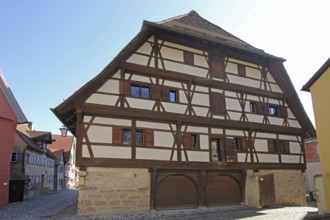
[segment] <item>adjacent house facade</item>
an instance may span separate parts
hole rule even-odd
[[[78,214],[111,213],[187,208],[197,208],[233,204],[244,204],[257,207],[274,204],[305,205],[305,186],[304,171],[306,167],[304,148],[305,139],[315,136],[315,131],[305,112],[283,65],[284,59],[268,54],[252,46],[199,16],[194,10],[189,13],[159,22],[144,21],[141,30],[103,71],[52,111],[77,138],[77,165],[80,169]]]
[[[329,158],[330,154],[329,141],[330,119],[328,111],[330,104],[329,100],[330,92],[329,86],[330,80],[330,57],[312,77],[308,82],[304,85],[302,90],[311,92],[317,132],[318,147],[323,181],[325,200],[326,204],[324,208],[324,212],[330,213],[330,162]]]
[[[16,149],[21,149],[21,151],[17,151],[13,153],[17,153],[22,154],[23,160],[23,171],[25,175],[29,180],[29,184],[37,187],[41,191],[55,190],[54,189],[55,161],[56,157],[47,147],[48,144],[52,143],[53,140],[50,132],[38,131],[33,130],[28,125],[22,124],[17,126],[17,134]]]
[[[21,200],[22,193],[17,193],[16,190],[21,191],[19,188],[23,189],[24,180],[19,173],[17,174],[13,169],[11,172],[11,165],[10,161],[14,159],[20,159],[18,158],[12,158],[12,153],[14,145],[15,136],[16,130],[16,125],[19,123],[26,123],[27,119],[26,118],[4,78],[3,74],[0,72],[0,135],[0,153],[1,157],[0,164],[0,206],[6,206],[13,199],[14,201]],[[15,194],[19,195],[15,198],[10,198],[10,196]]]
[[[65,183],[65,167],[64,154],[64,150],[62,149],[56,151],[52,151],[56,158],[55,165],[54,185],[54,189],[55,191],[59,191],[64,189],[66,188]]]
[[[310,199],[314,200],[315,194],[314,176],[322,174],[321,173],[321,168],[319,156],[318,144],[316,138],[311,138],[313,139],[308,139],[305,141],[305,145],[306,165],[306,173],[305,171],[306,179],[306,185],[307,191],[310,195]]]
[[[54,134],[52,138],[56,140],[55,141],[47,147],[53,152],[63,150],[64,174],[63,173],[64,182],[62,189],[69,187],[75,188],[77,186],[78,182],[78,170],[76,169],[75,162],[75,157],[76,147],[75,140],[73,136],[68,136],[62,137],[64,136]]]

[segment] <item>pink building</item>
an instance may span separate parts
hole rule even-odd
[[[10,168],[10,159],[14,144],[14,138],[16,131],[16,125],[19,123],[26,123],[27,120],[5,80],[3,75],[0,73],[0,128],[0,153],[1,157],[0,162],[0,206],[4,206],[8,205],[9,199]]]

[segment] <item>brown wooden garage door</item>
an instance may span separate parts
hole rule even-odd
[[[176,175],[167,177],[160,182],[157,187],[155,195],[155,209],[159,210],[170,209],[195,208],[197,208],[198,201],[197,196],[197,191],[195,186],[193,182],[188,178],[184,176]]]
[[[241,201],[241,191],[240,187],[238,183],[233,177],[227,176],[221,175],[223,176],[217,176],[210,180],[207,185],[206,192],[206,202],[208,207],[223,205],[235,204],[239,204]]]

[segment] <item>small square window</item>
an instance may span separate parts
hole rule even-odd
[[[169,94],[170,102],[176,102],[177,100],[176,95],[176,91],[170,91]]]
[[[277,107],[273,106],[269,106],[269,115],[272,116],[278,116],[278,111]]]
[[[122,135],[122,140],[123,144],[129,144],[127,145],[131,144],[131,135],[130,130],[125,130],[124,128]]]
[[[136,131],[136,145],[143,145],[143,131]]]

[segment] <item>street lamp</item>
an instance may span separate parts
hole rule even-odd
[[[59,128],[60,132],[61,130],[61,135],[62,137],[66,137],[67,135],[68,129],[67,128],[63,126],[64,127]]]

